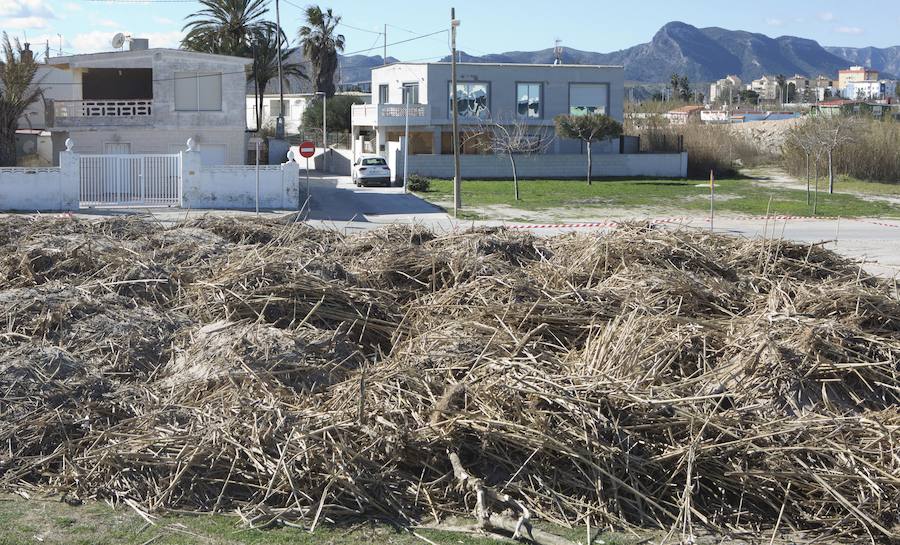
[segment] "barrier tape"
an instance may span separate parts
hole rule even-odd
[[[840,220],[853,221],[875,225],[888,228],[900,229],[900,224],[896,224],[879,221],[855,218],[845,218],[829,216],[799,216],[780,215],[776,216],[744,216],[721,218],[720,221],[766,221],[770,220],[779,221],[836,221]],[[626,221],[610,221],[569,223],[545,224],[524,224],[506,225],[505,227],[514,230],[565,229],[589,229],[616,228]],[[670,218],[637,219],[630,221],[643,222],[648,222],[652,225],[688,224],[694,221],[702,221],[709,224],[709,218],[674,217]]]

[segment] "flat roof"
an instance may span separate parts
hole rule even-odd
[[[456,66],[483,66],[506,67],[544,67],[557,69],[560,68],[624,68],[624,65],[606,65],[584,64],[552,64],[530,63],[470,62],[458,62]],[[450,66],[452,62],[408,62],[399,61],[397,62],[372,68],[376,70],[398,65]]]
[[[247,66],[252,64],[253,60],[248,58],[206,53],[173,48],[149,48],[142,50],[112,51],[80,54],[54,57],[50,57],[46,64],[50,66],[61,67],[85,62],[123,58],[138,58],[151,56],[159,52],[177,55],[204,58],[221,62],[240,64]]]

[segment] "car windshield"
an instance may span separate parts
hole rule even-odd
[[[381,158],[367,158],[362,160],[362,166],[382,166],[386,165],[385,159]]]

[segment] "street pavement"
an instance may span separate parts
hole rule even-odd
[[[438,232],[446,232],[478,226],[504,226],[533,233],[541,237],[566,232],[601,232],[615,228],[617,224],[628,219],[653,223],[662,226],[679,226],[696,229],[710,229],[708,219],[698,216],[679,218],[664,218],[635,214],[633,218],[607,217],[598,209],[596,218],[548,225],[516,224],[499,221],[454,220],[440,208],[404,192],[401,187],[356,188],[347,177],[338,177],[311,173],[308,200],[300,217],[313,226],[337,229],[348,234],[394,224],[419,224]],[[891,278],[900,276],[900,221],[858,218],[854,219],[767,218],[720,215],[714,219],[715,231],[753,238],[778,238],[807,243],[819,243],[844,255],[861,261],[869,273]],[[145,214],[166,225],[209,214],[243,217],[254,217],[254,211],[228,211],[171,209],[148,209],[84,211],[75,217],[99,217],[127,214]],[[281,217],[293,212],[266,209],[259,214],[264,217]],[[305,189],[304,179],[300,185]]]

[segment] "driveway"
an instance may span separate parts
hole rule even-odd
[[[309,201],[304,212],[303,217],[312,224],[322,223],[333,224],[337,222],[346,223],[343,227],[366,229],[394,223],[420,223],[435,228],[450,227],[452,223],[451,219],[442,209],[411,194],[405,194],[402,188],[392,187],[373,187],[361,188],[354,185],[349,177],[328,175],[310,172]],[[301,171],[301,188],[305,188],[305,173]]]

